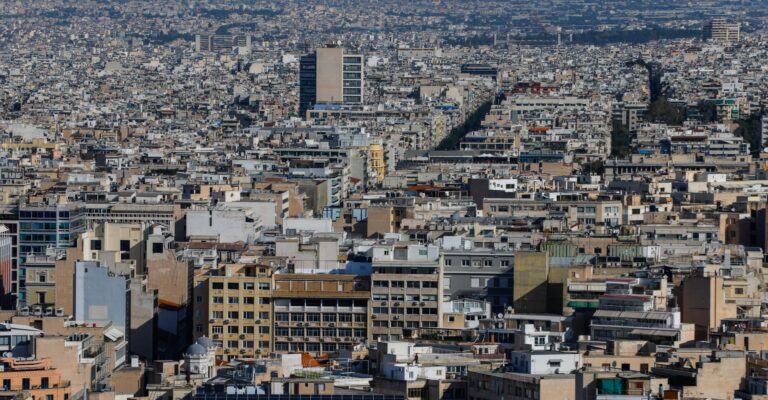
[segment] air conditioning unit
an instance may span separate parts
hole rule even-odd
[[[387,304],[387,302],[386,301],[382,301],[381,304],[382,306],[386,306]]]
[[[303,325],[304,324],[300,322],[295,325],[298,327],[302,327]]]
[[[213,338],[216,339],[220,338],[219,337],[219,334],[213,334]]]
[[[54,311],[53,307],[46,307],[45,311],[45,315],[48,316],[52,316],[54,315]]]
[[[287,337],[286,340],[289,341],[293,341],[293,337]]]
[[[414,301],[412,304],[412,306],[416,306],[420,303]]]
[[[63,317],[65,315],[64,310],[63,308],[57,308],[55,311],[55,315],[59,317]]]
[[[239,335],[240,340],[241,339],[245,339],[245,335],[244,334],[240,334],[242,335]]]
[[[229,322],[229,320],[224,320],[223,322],[224,324],[228,324]]]
[[[335,339],[337,342],[342,340],[341,339],[340,337],[336,337]]]
[[[328,326],[330,327],[334,327],[335,325],[335,323],[329,323]]]
[[[393,303],[394,306],[400,306],[400,303],[398,302]]]
[[[420,304],[421,306],[425,306],[427,304],[425,302],[421,302]]]
[[[209,323],[213,323],[216,321],[214,319],[210,319],[209,322]]]
[[[246,349],[242,348],[244,349],[240,349],[240,353],[243,354],[241,353],[246,353]]]
[[[399,320],[400,318],[400,316],[396,315],[393,317],[393,320]]]
[[[372,319],[376,319],[377,317],[377,315],[376,314],[372,314],[371,317]]]

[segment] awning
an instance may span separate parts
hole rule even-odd
[[[629,333],[633,335],[646,336],[654,336],[671,337],[675,337],[679,334],[675,331],[661,330],[648,329],[636,328]]]
[[[113,341],[116,341],[124,336],[124,333],[118,328],[114,327],[110,327],[104,332],[104,336],[108,338]]]

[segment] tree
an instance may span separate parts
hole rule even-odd
[[[630,154],[630,147],[631,141],[629,136],[629,132],[627,127],[619,121],[613,121],[613,128],[611,134],[611,156],[615,157],[624,158]]]
[[[713,102],[705,100],[698,101],[697,107],[699,112],[700,118],[703,123],[711,123],[717,121],[717,106]]]
[[[741,137],[750,144],[750,151],[753,156],[758,157],[763,148],[764,143],[761,143],[762,134],[761,133],[761,113],[754,113],[746,119],[737,121],[738,127],[735,131],[734,134]]]
[[[685,119],[685,117],[681,109],[671,103],[664,97],[659,97],[657,100],[651,103],[648,110],[647,117],[650,122],[663,123],[670,125],[681,125]]]

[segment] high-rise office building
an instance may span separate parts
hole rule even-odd
[[[364,70],[363,65],[364,59],[363,55],[345,54],[344,48],[331,47],[327,48],[319,48],[313,53],[305,55],[300,58],[299,81],[300,85],[300,113],[303,117],[307,110],[311,108],[316,104],[362,104],[364,97]]]
[[[705,40],[710,40],[720,42],[738,42],[740,38],[740,23],[729,23],[725,18],[715,18],[706,24],[703,31]]]

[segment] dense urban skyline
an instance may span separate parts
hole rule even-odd
[[[0,399],[17,400],[220,400],[313,398],[318,400],[701,399],[768,399],[768,298],[765,285],[768,191],[768,96],[768,3],[761,1],[546,0],[535,2],[490,0],[162,1],[0,1]]]

